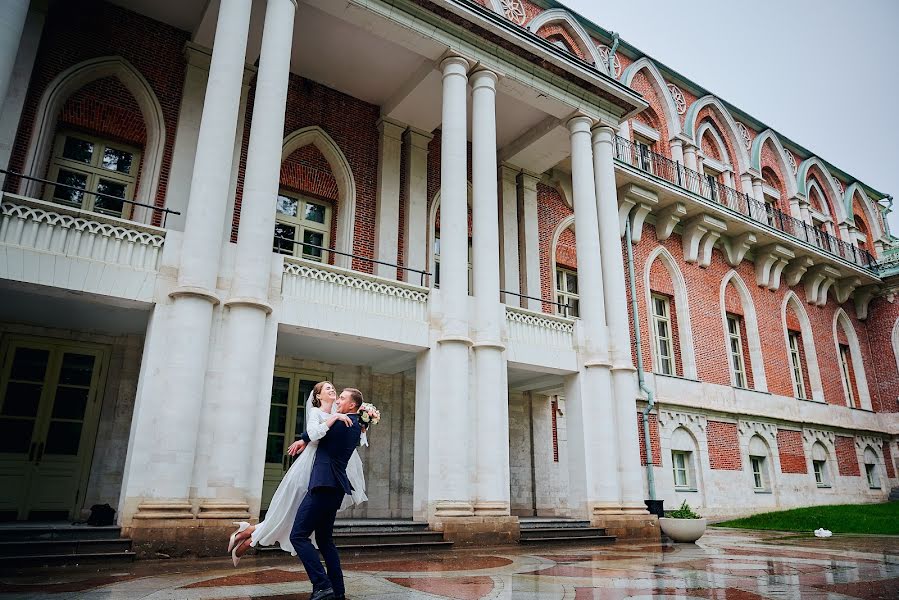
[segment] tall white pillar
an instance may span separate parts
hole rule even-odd
[[[439,293],[442,328],[436,341],[436,360],[430,361],[430,369],[435,385],[431,390],[431,402],[429,423],[428,518],[473,516],[473,479],[468,457],[471,444],[475,438],[469,403],[469,366],[468,265],[467,153],[467,72],[470,64],[462,57],[450,56],[442,61],[441,190],[440,210],[441,272]]]
[[[406,126],[383,117],[378,121],[379,137],[378,166],[378,179],[374,243],[376,260],[396,264],[398,255],[399,231],[400,183],[402,136]],[[393,279],[397,278],[397,268],[375,263],[374,273],[379,276]]]
[[[500,285],[496,129],[496,73],[480,69],[471,76],[472,95],[473,285],[475,310],[474,329],[474,389],[478,391],[476,426],[477,439],[476,468],[476,498],[474,509],[475,516],[510,515],[509,460],[508,419],[508,391],[504,384],[505,365],[501,335],[502,321],[505,317],[505,307],[499,301]]]
[[[405,191],[406,205],[404,229],[404,263],[406,267],[420,271],[426,271],[428,254],[427,191],[427,168],[428,146],[434,135],[410,127],[405,131],[403,138],[407,153],[407,159],[405,165]],[[404,271],[404,281],[427,286],[429,281],[422,279],[421,274],[411,271]]]
[[[293,29],[296,6],[295,0],[267,0],[254,100],[254,110],[249,141],[237,245],[234,274],[223,320],[221,363],[211,370],[201,423],[201,440],[193,486],[200,504],[199,515],[210,514],[222,519],[224,512],[241,510],[241,504],[258,511],[259,498],[252,498],[250,492],[263,477],[263,464],[246,460],[248,446],[256,448],[250,455],[259,454],[266,441],[265,427],[259,427],[260,422],[267,425],[270,396],[262,394],[261,377],[271,383],[271,373],[261,373],[263,358],[270,353],[262,349],[267,316],[273,311],[268,301],[272,268],[272,238],[275,222],[275,201],[278,191]],[[229,443],[239,431],[255,432],[245,443]]]
[[[122,490],[122,523],[130,525],[130,518],[182,518],[191,514],[190,493],[206,374],[213,308],[219,302],[216,286],[222,242],[222,226],[231,171],[250,16],[250,3],[239,0],[224,0],[220,7],[193,172],[186,224],[180,253],[177,286],[170,294],[172,304],[157,303],[148,331],[144,354],[146,369],[142,369]]]
[[[631,351],[630,321],[628,311],[628,296],[625,277],[618,217],[618,203],[613,161],[615,132],[612,127],[600,125],[593,130],[593,152],[596,193],[595,199],[599,221],[603,287],[605,294],[606,319],[609,325],[609,343],[616,414],[622,510],[646,514],[636,423],[636,402],[638,391]]]
[[[687,143],[683,147],[684,165],[686,168],[698,173],[699,169],[696,147],[691,144]],[[688,175],[683,183],[684,187],[693,191],[699,193],[701,189],[701,182],[697,180],[695,175]]]
[[[571,143],[572,187],[580,301],[579,338],[582,342],[579,374],[570,378],[566,385],[566,396],[569,450],[569,477],[572,494],[571,505],[588,517],[617,508],[619,499],[618,450],[615,440],[615,418],[612,398],[608,357],[607,325],[605,316],[601,253],[597,218],[590,133],[591,119],[578,115],[567,122]]]
[[[500,192],[500,206],[499,222],[501,241],[501,289],[511,294],[505,294],[504,303],[511,306],[520,306],[520,298],[512,294],[520,293],[519,228],[519,220],[517,196],[517,184],[518,170],[505,165],[499,166],[498,180]]]
[[[760,178],[752,178],[751,188],[752,190],[752,197],[759,202],[764,203],[765,201],[764,197],[763,184],[763,180]]]
[[[0,110],[2,108],[6,98],[27,15],[29,6],[29,0],[5,0],[0,6]]]
[[[669,141],[669,146],[672,160],[677,163],[684,164],[684,151],[683,144],[682,140],[676,138]]]
[[[537,190],[538,176],[527,172],[522,172],[518,178],[518,212],[520,216],[519,239],[519,258],[524,264],[522,272],[523,276],[522,294],[530,297],[521,305],[533,311],[542,311],[542,303],[534,298],[541,298],[541,289],[539,255],[539,230],[537,208],[538,197]]]

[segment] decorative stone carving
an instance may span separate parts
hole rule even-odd
[[[667,86],[671,94],[678,114],[682,115],[686,113],[687,105],[683,92],[675,84],[669,83]]]
[[[740,420],[738,423],[738,430],[741,435],[747,438],[757,435],[768,441],[772,449],[776,448],[777,428],[776,424],[761,422]]]
[[[785,279],[786,284],[791,287],[797,285],[810,267],[814,264],[811,258],[803,256],[792,260],[784,271]]]
[[[622,66],[616,54],[612,56],[612,72],[610,73],[616,80],[620,77],[622,70]],[[608,66],[609,62],[609,57],[611,50],[608,46],[602,45],[597,45],[597,50],[605,65]]]
[[[876,296],[878,289],[877,285],[866,285],[856,290],[853,297],[856,311],[856,315],[859,320],[866,320],[868,316],[868,308],[872,299]]]
[[[842,183],[839,179],[833,177],[834,183],[841,197],[845,194],[844,187]]]
[[[647,216],[658,202],[658,195],[652,191],[633,184],[627,184],[619,193],[619,213],[620,235],[624,237],[627,219],[631,218],[631,232],[633,242],[639,243],[642,238],[643,225]]]
[[[685,203],[677,202],[659,211],[656,215],[656,235],[658,241],[664,241],[670,237],[676,224],[687,214]]]
[[[521,309],[516,309],[511,307],[507,307],[507,319],[511,322],[521,323],[538,327],[560,331],[567,333],[573,333],[573,320],[562,317],[551,317],[542,315]]]
[[[727,237],[723,238],[723,245],[726,260],[730,266],[736,267],[740,264],[750,248],[755,244],[757,239],[754,233],[750,232],[746,232],[734,237]]]
[[[754,261],[756,273],[756,283],[761,287],[769,289],[773,291],[778,289],[780,285],[781,276],[784,270],[795,255],[789,248],[778,244],[771,244],[757,249],[755,253]]]
[[[746,127],[742,122],[737,121],[736,124],[742,140],[744,146],[747,150],[751,149],[752,144],[752,140],[749,131]]]
[[[795,176],[798,172],[798,168],[795,157],[790,150],[785,150],[790,167]]]
[[[520,0],[501,0],[502,9],[506,17],[513,22],[519,25],[524,25],[526,18],[526,13],[523,4]]]
[[[868,435],[857,435],[855,438],[855,444],[858,451],[863,452],[869,445],[873,448],[878,458],[882,458],[882,447],[881,447],[883,440],[880,438]]]
[[[847,301],[851,295],[860,284],[861,280],[859,276],[851,276],[839,280],[834,287],[836,300],[841,304]]]
[[[706,267],[710,265],[714,244],[727,228],[727,224],[721,220],[706,214],[701,214],[689,220],[684,226],[682,241],[685,262],[695,263],[702,267]]]
[[[299,277],[321,281],[355,289],[367,291],[421,303],[427,302],[428,296],[428,291],[402,285],[397,285],[367,277],[317,268],[308,264],[297,262],[284,262],[284,275],[294,275]]]
[[[697,414],[665,410],[660,410],[658,416],[659,425],[670,433],[679,427],[683,427],[694,432],[697,430],[704,433],[706,429],[707,420],[706,416]]]
[[[827,295],[830,289],[841,275],[839,271],[831,266],[822,264],[810,268],[804,277],[807,302],[819,306],[824,306],[827,301]]]

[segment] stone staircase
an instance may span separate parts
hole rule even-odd
[[[452,542],[445,541],[442,532],[429,531],[427,523],[420,523],[409,520],[389,519],[339,519],[335,522],[334,535],[335,544],[340,550],[353,554],[381,551],[415,552],[444,550],[452,547]],[[280,552],[279,547],[269,547],[256,550],[263,556],[271,552]]]
[[[606,535],[605,529],[590,527],[589,521],[580,521],[571,519],[538,517],[520,517],[520,544],[546,544],[553,543],[576,544],[590,544],[611,543],[615,541],[615,536]]]
[[[13,568],[29,566],[70,565],[101,562],[106,563],[127,563],[134,559],[131,540],[122,538],[120,526],[103,526],[71,525],[67,523],[0,523],[0,568]]]
[[[899,501],[899,487],[892,487],[888,499],[891,502]]]

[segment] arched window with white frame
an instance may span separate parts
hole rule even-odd
[[[869,489],[881,489],[881,471],[879,465],[880,461],[878,456],[871,446],[867,446],[863,453],[865,472],[867,482]]]
[[[870,397],[859,339],[852,322],[844,310],[840,308],[835,312],[832,331],[835,346],[837,363],[835,366],[838,371],[844,395],[846,406],[853,408],[860,408],[866,410],[872,410]]]
[[[828,451],[820,441],[816,441],[813,445],[811,450],[812,466],[812,473],[817,487],[822,488],[830,488],[832,484],[831,468]]]

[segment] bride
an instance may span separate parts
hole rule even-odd
[[[329,381],[322,381],[315,385],[306,403],[306,435],[310,441],[306,445],[302,439],[295,442],[287,450],[291,456],[300,455],[288,470],[272,498],[264,521],[254,526],[246,522],[235,523],[240,527],[231,536],[228,548],[232,555],[233,563],[236,567],[240,559],[250,548],[259,545],[268,546],[277,543],[283,551],[296,555],[290,536],[297,510],[307,491],[318,443],[336,421],[340,420],[351,426],[350,418],[343,414],[330,414],[337,396],[336,388]],[[353,494],[346,496],[340,510],[344,510],[367,500],[362,464],[358,451],[354,451],[347,466],[347,475],[353,488]],[[367,445],[363,434],[363,444]]]

